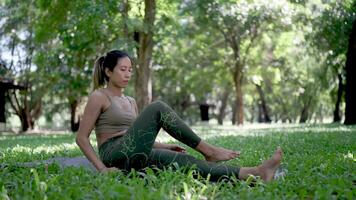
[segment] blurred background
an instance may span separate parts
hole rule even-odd
[[[350,102],[356,102],[355,96],[355,75],[356,41],[355,37],[356,1],[352,0],[123,0],[119,1],[75,0],[0,0],[0,132],[57,131],[77,131],[87,98],[91,91],[92,70],[95,60],[109,50],[118,49],[127,51],[134,60],[133,78],[124,94],[135,97],[140,110],[154,100],[162,100],[172,106],[188,124],[206,123],[228,125],[267,123],[337,123],[356,124],[355,106]]]

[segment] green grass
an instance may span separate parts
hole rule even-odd
[[[126,175],[120,172],[107,174],[103,174],[75,168],[68,168],[62,171],[57,165],[50,165],[47,170],[43,165],[33,169],[15,166],[14,163],[48,159],[57,156],[66,156],[71,157],[82,155],[79,149],[75,144],[73,135],[21,136],[0,136],[0,162],[9,166],[0,169],[0,199],[130,199],[173,199],[356,199],[356,127],[333,125],[294,125],[241,128],[222,126],[205,126],[193,127],[198,133],[210,143],[241,151],[241,158],[227,162],[228,164],[242,166],[252,166],[257,165],[272,154],[277,146],[282,146],[284,153],[283,166],[288,169],[288,175],[284,178],[265,185],[260,181],[254,186],[245,181],[212,183],[202,178],[194,179],[191,173],[186,174],[179,171],[175,171],[170,168],[157,174],[150,170],[144,175],[134,171]],[[195,152],[188,150],[190,154],[203,158]],[[163,133],[160,140],[167,140]]]

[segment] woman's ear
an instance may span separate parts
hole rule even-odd
[[[108,78],[110,78],[110,77],[112,73],[112,71],[111,71],[107,68],[105,68],[105,73]]]

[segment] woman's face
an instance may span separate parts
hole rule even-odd
[[[113,71],[111,71],[107,69],[107,74],[109,78],[109,81],[117,87],[124,88],[127,86],[130,79],[132,70],[131,61],[128,57],[124,57],[124,58],[119,59],[117,64],[114,68]]]

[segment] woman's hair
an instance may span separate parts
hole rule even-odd
[[[103,86],[109,81],[109,77],[106,76],[105,69],[107,68],[111,71],[113,71],[119,60],[126,57],[130,59],[131,63],[132,61],[130,57],[126,52],[118,50],[113,50],[111,51],[106,53],[106,55],[104,56],[99,57],[95,62],[93,73],[93,90],[95,90]]]

